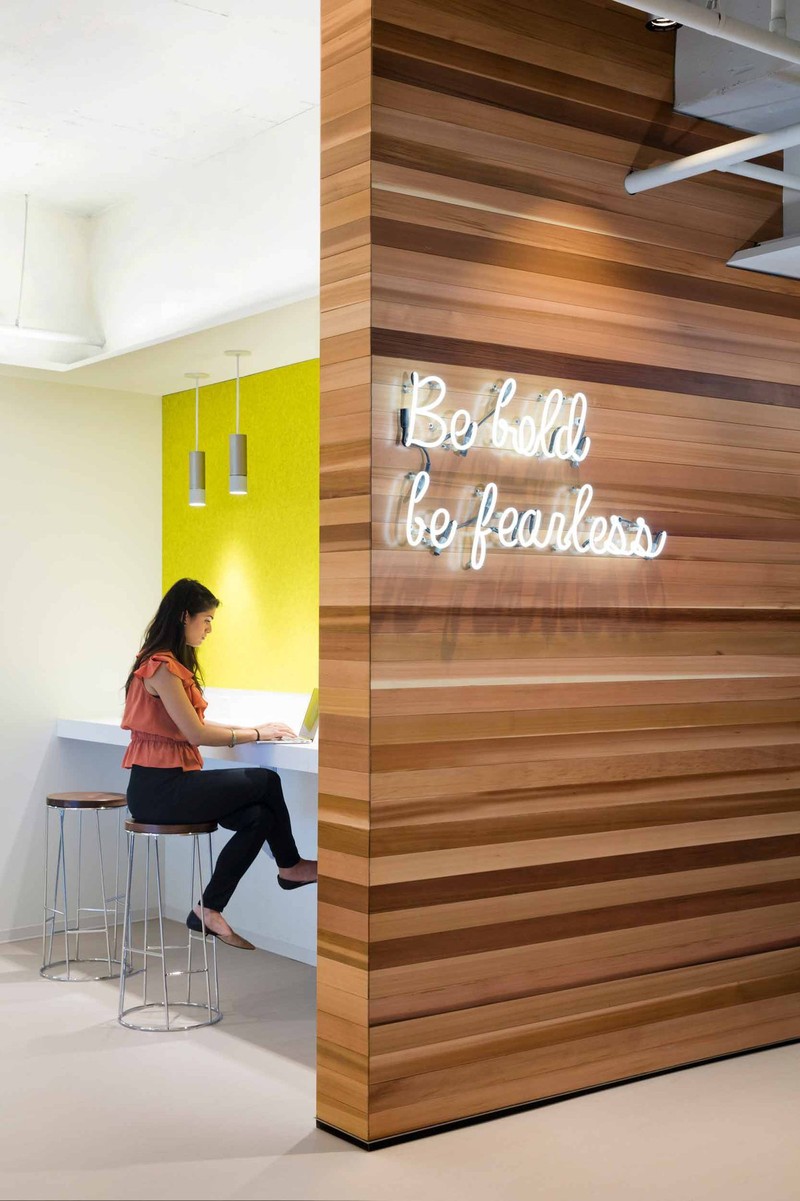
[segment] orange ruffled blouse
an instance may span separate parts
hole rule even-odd
[[[157,768],[170,768],[181,767],[185,772],[203,768],[203,759],[198,749],[186,740],[167,712],[161,699],[148,693],[143,681],[152,677],[161,665],[165,664],[170,672],[181,680],[187,695],[201,722],[204,722],[204,713],[207,703],[191,672],[181,664],[168,652],[157,652],[144,661],[135,671],[127,696],[120,728],[131,731],[131,740],[122,762],[122,767],[129,768],[134,765]]]

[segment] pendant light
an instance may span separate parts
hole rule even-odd
[[[204,507],[206,503],[205,460],[205,452],[199,449],[199,398],[200,380],[208,378],[208,373],[196,372],[185,373],[185,377],[195,380],[195,450],[190,452],[189,461],[189,507]]]
[[[226,350],[225,354],[236,358],[236,433],[229,435],[229,494],[234,495],[247,495],[248,488],[247,475],[247,444],[246,435],[240,434],[239,429],[240,407],[240,357],[249,356],[251,352],[247,350]]]

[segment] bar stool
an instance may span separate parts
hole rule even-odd
[[[119,891],[119,863],[120,819],[117,823],[114,895],[106,894],[105,871],[100,821],[100,812],[117,809],[119,817],[126,806],[125,795],[108,792],[70,792],[47,795],[46,800],[45,835],[45,857],[41,977],[68,982],[109,979],[118,975],[117,938]],[[96,830],[101,906],[90,907],[81,904],[81,886],[84,816],[85,812],[94,812]],[[76,886],[74,924],[70,925],[65,834],[65,815],[69,812],[77,813],[78,828]],[[48,905],[50,867],[49,840],[50,812],[57,809],[59,817],[59,838],[52,906]],[[91,934],[104,934],[106,955],[80,957],[80,937]],[[64,960],[53,962],[53,947],[57,917],[64,918]],[[89,913],[103,914],[103,925],[85,928],[81,927],[81,915]],[[89,975],[84,965],[106,963],[107,971]],[[114,936],[112,948],[109,920],[112,904]],[[70,955],[69,936],[75,937],[74,954]],[[63,909],[58,908],[59,890],[62,898]]]
[[[126,969],[120,977],[119,1023],[131,1029],[156,1032],[186,1030],[213,1024],[221,1020],[216,950],[216,939],[212,939],[211,956],[209,956],[202,896],[204,889],[200,836],[207,836],[209,878],[213,867],[211,835],[217,828],[217,822],[171,825],[142,823],[127,819],[128,854],[123,931],[122,961]],[[200,898],[202,931],[187,930],[188,939],[186,943],[166,944],[164,934],[164,889],[162,885],[161,839],[175,836],[192,838],[192,861],[189,909],[193,907],[197,894]],[[132,914],[131,899],[136,842],[143,838],[145,842],[145,860],[144,915],[142,944],[136,948],[132,941]],[[161,999],[148,1001],[148,961],[154,958],[160,961]],[[149,943],[150,914],[151,860],[154,864],[157,917],[157,945]],[[142,1003],[125,1007],[128,975],[142,975]],[[179,1001],[169,995],[168,978],[186,978],[186,998]],[[191,996],[193,975],[205,977],[205,1001],[192,1001]],[[186,968],[168,968],[167,955],[169,951],[186,955]],[[202,947],[202,967],[193,967],[193,950],[198,938]],[[142,968],[133,969],[132,956],[142,957]]]

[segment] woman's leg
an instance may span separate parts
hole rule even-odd
[[[264,768],[245,768],[204,773],[205,777],[233,775],[244,779],[237,783],[237,795],[242,797],[250,793],[252,801],[216,818],[221,826],[234,831],[234,835],[219,852],[213,875],[203,894],[203,902],[206,907],[221,913],[239,882],[267,841],[279,868],[291,868],[300,862],[300,857],[292,832],[290,819],[277,773]],[[212,794],[219,786],[215,780]]]
[[[128,806],[139,820],[168,823],[216,821],[223,827],[234,831],[234,835],[219,854],[213,875],[204,892],[203,903],[209,909],[220,913],[266,840],[270,846],[279,868],[292,868],[301,861],[291,830],[291,824],[278,775],[268,768],[249,768],[170,773],[158,769],[133,768]]]

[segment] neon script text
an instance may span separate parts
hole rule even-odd
[[[440,376],[411,373],[411,404],[401,411],[402,444],[422,448],[426,461],[426,469],[410,474],[411,485],[405,522],[405,541],[411,546],[426,545],[437,555],[453,544],[460,529],[470,536],[469,566],[477,570],[483,567],[491,537],[503,548],[547,550],[623,558],[655,559],[663,552],[667,539],[666,532],[653,533],[643,517],[629,518],[589,514],[594,494],[591,484],[569,490],[576,496],[570,512],[555,510],[546,515],[539,508],[498,507],[498,486],[493,482],[474,490],[481,498],[477,513],[462,523],[444,505],[427,514],[420,507],[431,485],[429,450],[446,447],[465,457],[476,442],[480,426],[490,419],[490,446],[496,450],[511,450],[524,458],[559,459],[578,467],[587,457],[592,442],[585,430],[589,403],[582,392],[567,396],[558,388],[539,398],[543,406],[537,417],[527,412],[512,423],[502,414],[516,394],[516,381],[508,377],[498,388],[494,409],[477,423],[468,410],[460,408],[447,419],[439,411],[448,389]]]

